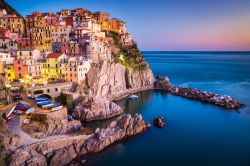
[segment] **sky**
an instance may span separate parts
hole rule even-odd
[[[221,50],[219,51],[230,50],[235,50],[250,51],[250,0],[5,0],[24,16],[30,14],[34,11],[49,12],[54,12],[63,9],[73,9],[79,7],[85,8],[91,11],[104,11],[110,13],[112,17],[119,18],[126,21],[129,31],[137,42],[140,49],[146,51],[204,51]]]

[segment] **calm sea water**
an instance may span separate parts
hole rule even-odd
[[[141,113],[144,119],[152,124],[154,117],[160,115],[164,116],[167,121],[167,127],[163,129],[158,129],[153,126],[144,134],[111,146],[99,154],[87,157],[87,163],[91,166],[100,166],[105,165],[118,166],[134,166],[143,165],[147,166],[158,165],[202,166],[207,165],[212,166],[216,165],[239,166],[250,166],[250,66],[250,53],[228,52],[221,53],[211,52],[143,52],[144,57],[149,63],[155,75],[168,75],[173,84],[197,88],[213,92],[232,96],[240,100],[247,105],[239,113],[196,101],[174,96],[157,91],[150,91],[139,93],[139,100],[132,101],[127,99],[122,100],[118,102],[121,106],[126,106],[126,111],[132,114]]]

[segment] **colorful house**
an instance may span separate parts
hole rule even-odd
[[[8,83],[9,82],[10,83],[11,81],[12,83],[15,78],[15,76],[14,65],[12,64],[7,64],[6,66],[5,64],[4,74],[5,72],[5,77]]]
[[[92,61],[88,59],[84,59],[83,57],[70,57],[66,66],[66,81],[73,82],[80,84],[85,80],[85,77],[87,73],[90,69]]]
[[[43,70],[45,71],[44,74],[49,77],[52,78],[61,78],[61,74],[63,74],[64,73],[63,68],[59,69],[62,65],[62,64],[67,63],[68,59],[68,56],[66,54],[62,53],[52,53],[48,54],[48,55],[46,59],[46,68]]]
[[[16,79],[25,78],[23,77],[31,78],[42,75],[41,74],[41,69],[40,64],[38,61],[40,58],[40,52],[38,49],[34,48],[29,48],[25,49],[21,49],[17,51],[17,57],[14,61],[14,65],[15,77]]]

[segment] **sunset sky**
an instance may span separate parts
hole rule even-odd
[[[77,7],[80,7],[88,9],[92,11],[105,11],[111,14],[112,17],[117,17],[127,22],[128,26],[128,30],[133,36],[137,42],[141,50],[250,50],[250,0],[5,0],[24,16],[34,11],[49,12],[58,11],[61,9],[73,9]]]

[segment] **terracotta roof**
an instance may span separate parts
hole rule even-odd
[[[56,58],[60,57],[63,53],[52,53],[48,54],[47,58]]]

